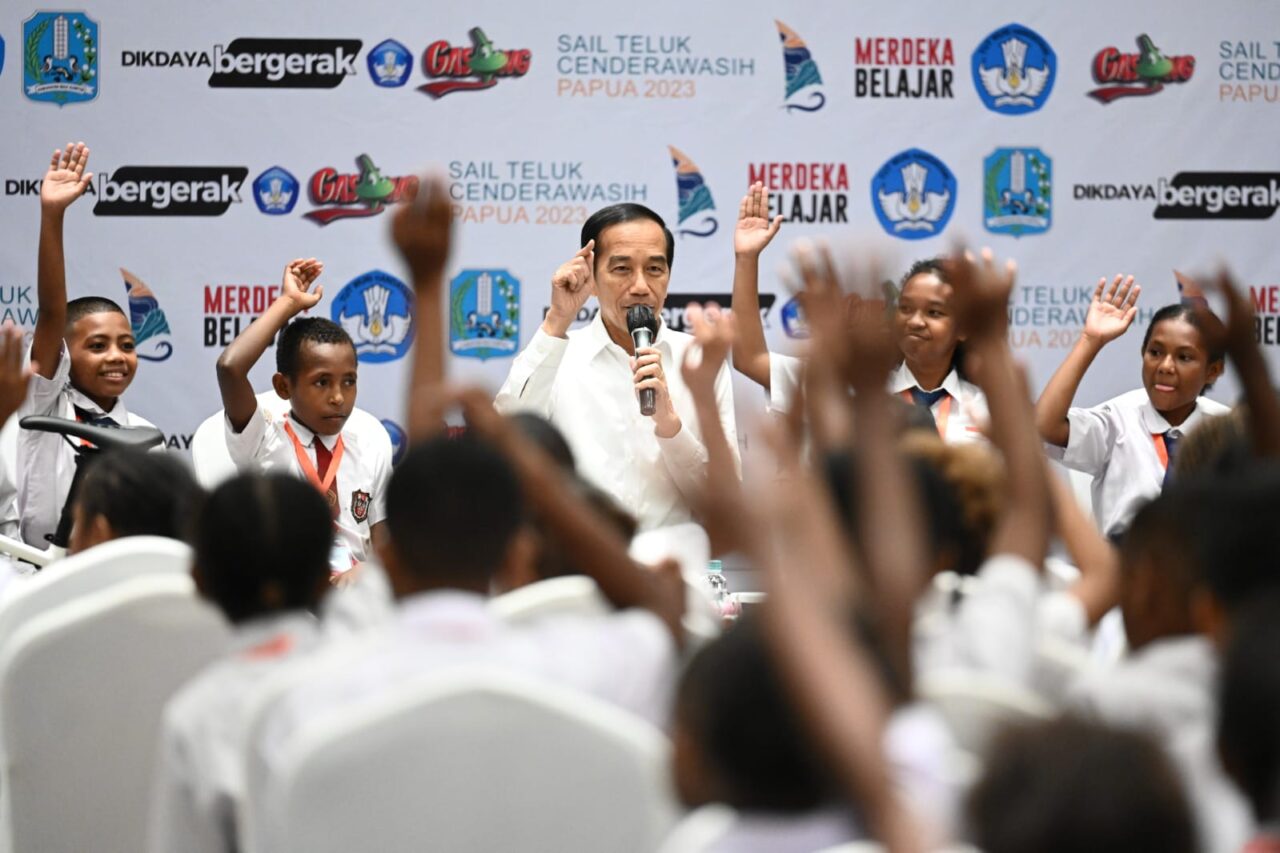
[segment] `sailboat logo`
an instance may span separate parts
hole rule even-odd
[[[170,340],[171,332],[166,316],[152,290],[135,275],[126,269],[120,268],[126,290],[132,332],[134,336],[137,357],[149,361],[165,361],[173,354],[173,346]]]
[[[678,202],[678,225],[682,226],[689,220],[700,213],[707,212],[696,226],[702,230],[695,230],[695,225],[676,229],[681,236],[708,237],[715,233],[718,227],[718,220],[710,214],[715,210],[714,200],[698,167],[683,153],[672,146],[668,146],[676,174]]]
[[[821,89],[822,77],[809,49],[797,33],[780,20],[775,20],[782,46],[785,69],[785,108],[789,111],[815,112],[825,105],[826,99]],[[801,103],[801,93],[805,93],[808,103]]]

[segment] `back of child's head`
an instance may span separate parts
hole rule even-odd
[[[924,491],[926,508],[933,517],[931,524],[937,536],[940,529],[948,531],[956,550],[953,570],[961,574],[975,574],[986,558],[991,537],[1007,499],[1004,467],[999,456],[981,444],[947,444],[938,439],[935,433],[910,432],[901,439],[900,448],[910,457],[919,461],[940,484]]]
[[[974,843],[985,853],[1131,853],[1138,851],[1189,853],[1196,849],[1196,836],[1191,813],[1178,777],[1159,747],[1144,735],[1071,718],[1006,729],[996,739],[987,757],[985,772],[968,796],[968,811]]]
[[[518,412],[507,416],[518,431],[544,451],[563,471],[574,472],[576,465],[574,455],[567,441],[561,432],[550,420],[530,412]]]
[[[565,481],[589,507],[596,512],[598,518],[621,537],[624,542],[630,542],[638,530],[638,521],[618,505],[610,495],[587,481],[574,476]],[[585,573],[590,568],[579,565],[572,559],[560,538],[554,532],[539,527],[540,545],[534,569],[539,579],[544,579]]]
[[[680,676],[676,706],[676,783],[688,806],[700,805],[707,801],[723,802],[741,811],[794,814],[816,809],[827,802],[832,790],[815,750],[810,744],[765,643],[761,627],[753,617],[745,617],[719,637],[697,651]],[[694,773],[707,778],[689,778]]]
[[[69,300],[66,306],[66,326],[69,330],[78,321],[88,315],[99,313],[116,313],[128,318],[126,313],[119,304],[107,298],[98,296],[88,296]]]
[[[1217,739],[1218,751],[1227,772],[1249,800],[1258,823],[1274,826],[1280,815],[1280,596],[1273,594],[1247,606],[1236,621],[1223,658],[1219,684],[1219,705]]]
[[[291,379],[296,377],[300,368],[300,354],[304,344],[344,344],[352,347],[354,353],[354,343],[348,334],[342,327],[330,320],[318,317],[304,317],[293,320],[279,333],[276,345],[276,356],[277,372]]]
[[[1201,578],[1184,504],[1174,494],[1164,493],[1141,507],[1120,540],[1120,605],[1130,646],[1137,649],[1151,640],[1193,632],[1192,598]]]
[[[188,464],[173,454],[121,449],[95,453],[84,463],[88,466],[79,485],[73,508],[78,526],[84,525],[87,530],[105,523],[104,534],[95,538],[100,540],[130,536],[147,535],[183,539],[187,524],[202,496],[202,492]],[[84,529],[75,536],[83,542]]]
[[[1250,468],[1253,462],[1247,407],[1241,403],[1226,415],[1204,418],[1182,437],[1174,461],[1174,477],[1179,478],[1202,475],[1227,475]]]
[[[494,574],[501,568],[516,535],[526,520],[520,481],[506,457],[490,445],[469,434],[456,439],[437,438],[412,446],[391,477],[386,496],[387,522],[395,565],[387,565],[401,594],[415,588],[450,586],[476,591],[486,591]]]
[[[274,612],[315,608],[328,586],[333,530],[332,516],[325,500],[314,487],[300,479],[279,474],[254,474],[239,475],[218,486],[206,499],[191,528],[196,580],[202,595],[214,602],[233,623]]]

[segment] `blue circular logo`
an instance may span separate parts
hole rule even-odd
[[[799,339],[807,339],[810,335],[802,306],[797,298],[793,298],[783,306],[781,313],[781,319],[785,333],[789,337]]]
[[[987,109],[1007,115],[1019,115],[1039,110],[1048,99],[1056,78],[1056,55],[1048,43],[1036,32],[1019,24],[1010,24],[993,32],[981,42],[972,57],[972,76],[979,95]]]
[[[381,419],[381,423],[388,433],[392,446],[392,464],[395,465],[399,463],[407,451],[408,446],[406,433],[398,424],[388,419]]]
[[[388,39],[371,48],[367,56],[367,65],[372,80],[378,87],[393,88],[405,85],[412,71],[413,63],[413,56],[405,46],[397,41]]]
[[[254,200],[260,212],[270,215],[286,215],[294,209],[299,196],[299,183],[295,177],[281,166],[273,166],[260,174],[254,181],[252,187]]]
[[[367,363],[382,363],[400,359],[408,352],[413,340],[413,293],[405,284],[395,277],[381,270],[374,270],[356,277],[340,290],[331,305],[331,316],[352,338],[359,361]]]
[[[938,158],[923,150],[912,148],[893,156],[877,171],[871,182],[872,205],[883,228],[890,235],[904,239],[915,240],[936,236],[944,230],[954,210],[956,198],[956,180],[949,168]]]

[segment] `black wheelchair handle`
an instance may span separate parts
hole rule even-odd
[[[85,439],[100,449],[126,449],[147,450],[164,443],[164,435],[155,427],[112,427],[96,426],[58,417],[32,415],[24,417],[19,421],[19,426],[25,429]]]

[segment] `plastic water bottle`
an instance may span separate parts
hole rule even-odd
[[[705,581],[714,606],[723,619],[734,619],[740,614],[737,603],[729,593],[727,581],[723,573],[722,560],[710,560],[708,566]]]

